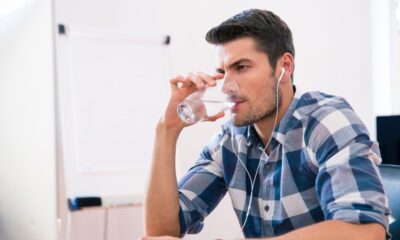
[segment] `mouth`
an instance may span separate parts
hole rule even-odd
[[[234,103],[234,104],[231,108],[231,112],[233,113],[237,113],[240,107],[245,101],[244,99],[234,98],[232,98],[232,103]]]

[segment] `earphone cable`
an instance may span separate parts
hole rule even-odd
[[[247,222],[250,212],[253,196],[254,187],[257,175],[261,165],[261,157],[260,159],[254,175],[254,178],[252,179],[250,174],[247,168],[241,159],[239,155],[239,150],[240,138],[237,145],[238,147],[238,152],[235,151],[233,141],[234,140],[233,133],[233,129],[231,124],[231,138],[232,150],[244,168],[250,181],[251,185],[251,189],[250,193],[249,202],[247,208],[246,216],[241,228],[240,232],[236,235],[236,237],[242,232]],[[272,139],[273,132],[276,126],[279,113],[279,84],[282,78],[285,71],[283,68],[282,71],[281,75],[280,75],[276,85],[276,109],[274,122],[270,137],[261,153],[263,154],[268,157],[268,156],[265,151],[268,147],[269,146]]]

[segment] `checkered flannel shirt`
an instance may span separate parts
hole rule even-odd
[[[218,204],[228,191],[235,212],[241,226],[245,219],[250,198],[251,182],[242,164],[238,160],[237,153],[253,179],[260,160],[261,166],[256,176],[249,217],[243,231],[245,237],[268,237],[280,235],[302,227],[326,220],[334,219],[354,223],[380,223],[387,229],[389,210],[380,175],[376,166],[381,160],[377,143],[371,140],[365,126],[347,102],[342,98],[318,92],[301,93],[297,90],[293,100],[284,116],[274,130],[270,146],[270,155],[262,154],[264,146],[260,141],[253,126],[234,127],[229,120],[203,149],[196,163],[179,182],[180,220],[181,237],[188,233],[199,233],[203,227],[203,220]]]

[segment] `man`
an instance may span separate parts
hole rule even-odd
[[[219,61],[218,73],[211,76],[203,73],[191,74],[185,77],[177,76],[170,81],[172,92],[167,108],[157,127],[151,174],[145,204],[145,236],[164,236],[181,237],[188,233],[198,233],[202,228],[204,219],[216,206],[225,194],[229,193],[233,206],[243,230],[245,237],[275,239],[385,239],[389,212],[381,180],[376,165],[381,161],[377,144],[370,140],[367,129],[344,99],[319,92],[302,93],[293,86],[294,50],[291,31],[281,19],[270,11],[252,9],[243,12],[227,20],[208,32],[206,38],[209,43],[215,44]],[[177,184],[175,170],[175,149],[179,134],[185,126],[177,116],[176,107],[186,96],[205,85],[214,86],[216,81],[234,82],[239,90],[223,89],[235,104],[231,109],[231,119],[225,123],[221,130],[204,148],[195,164]],[[224,115],[220,114],[209,119],[214,120]]]

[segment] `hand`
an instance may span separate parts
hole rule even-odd
[[[201,89],[205,88],[207,85],[212,87],[216,85],[216,81],[221,79],[225,76],[219,73],[211,76],[200,72],[196,74],[190,74],[185,77],[181,76],[176,76],[170,80],[171,94],[166,110],[161,120],[162,123],[168,128],[173,128],[179,131],[185,127],[186,125],[182,122],[177,114],[176,108],[184,99],[194,92]],[[214,121],[224,116],[224,113],[220,113],[205,120],[208,121]]]

